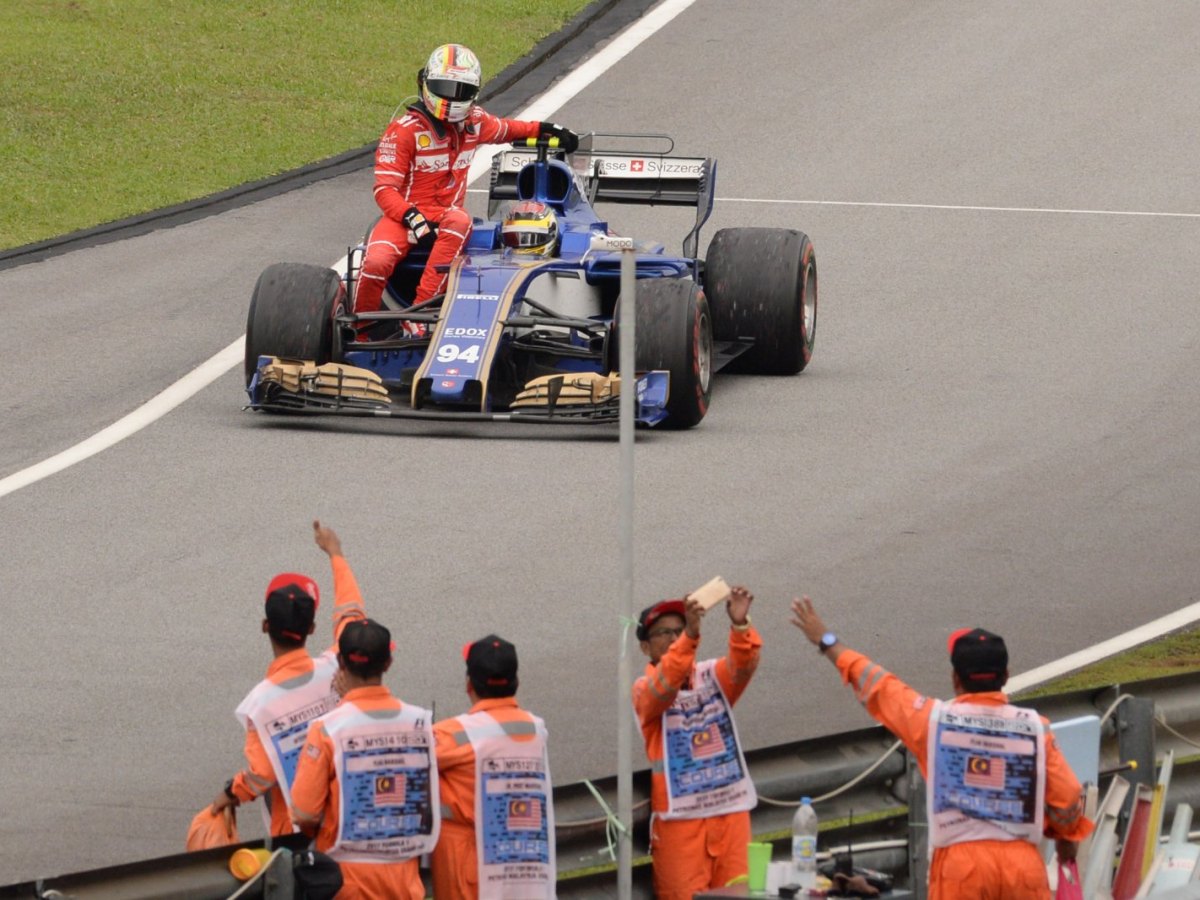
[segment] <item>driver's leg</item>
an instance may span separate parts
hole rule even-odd
[[[409,229],[404,225],[385,216],[378,221],[370,233],[356,286],[353,309],[357,313],[378,311],[382,306],[382,295],[388,280],[397,265],[409,252]]]
[[[469,237],[472,229],[472,219],[469,213],[459,207],[447,208],[437,220],[437,236],[415,294],[414,303],[421,303],[435,296],[443,291],[447,276],[445,269],[459,253]]]

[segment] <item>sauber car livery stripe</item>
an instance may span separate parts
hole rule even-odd
[[[460,256],[453,261],[447,275],[445,290],[446,301],[430,342],[428,350],[413,379],[411,392],[410,405],[415,409],[419,407],[418,389],[423,379],[427,378],[433,362],[437,357],[436,350],[440,347],[447,324],[452,297],[457,295],[460,275],[466,259]]]
[[[489,399],[488,385],[492,367],[504,329],[502,323],[507,320],[517,294],[528,281],[534,270],[545,266],[554,261],[515,262],[501,288],[481,285],[474,290],[463,290],[462,283],[470,280],[475,267],[467,265],[467,259],[458,259],[451,265],[442,311],[424,359],[414,376],[411,405],[416,409],[421,399],[419,392],[423,382],[429,381],[428,400],[435,403],[460,401],[469,382],[476,381],[481,385],[480,412],[487,412]]]
[[[534,270],[549,265],[548,260],[530,263],[521,263],[519,267],[525,270],[512,278],[503,293],[497,323],[507,320],[516,293],[527,284]],[[480,380],[482,388],[481,411],[486,410],[489,395],[488,386],[493,362],[504,328],[494,327],[488,337],[486,349],[484,353],[480,373]]]

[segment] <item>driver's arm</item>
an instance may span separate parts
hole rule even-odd
[[[479,115],[478,123],[480,143],[492,144],[497,143],[508,143],[522,139],[538,137],[542,132],[542,122],[500,118],[489,113],[479,107],[475,107]]]

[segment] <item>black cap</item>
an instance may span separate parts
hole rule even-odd
[[[494,634],[490,634],[464,647],[464,657],[466,661],[467,673],[477,693],[481,695],[510,695],[515,692],[518,681],[518,658],[514,645]]]
[[[344,659],[346,668],[359,677],[371,677],[382,673],[392,658],[392,645],[390,631],[383,625],[371,619],[355,619],[345,625],[338,640],[339,655]]]
[[[265,601],[265,616],[268,621],[268,633],[277,640],[300,644],[305,642],[314,622],[319,593],[315,582],[305,576],[294,573],[284,573],[274,577],[268,586]]]
[[[967,687],[975,686],[986,689],[997,689],[1007,680],[1008,652],[1003,638],[980,628],[958,630],[951,635],[948,641],[953,669]]]

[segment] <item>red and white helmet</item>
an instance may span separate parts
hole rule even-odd
[[[469,114],[481,86],[481,66],[475,54],[463,45],[453,43],[439,46],[432,52],[424,69],[421,81],[421,99],[428,110],[437,119],[453,123],[462,122]]]

